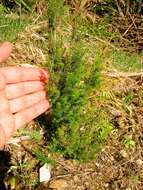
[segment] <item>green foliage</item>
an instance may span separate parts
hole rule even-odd
[[[133,91],[131,90],[130,89],[126,96],[123,97],[123,100],[125,104],[130,105],[132,102],[134,95]]]
[[[6,8],[1,4],[0,5],[0,15],[5,13],[6,12]]]
[[[113,16],[118,16],[122,14],[125,16],[125,15],[129,17],[129,14],[142,14],[142,10],[143,8],[142,4],[142,0],[123,1],[121,0],[117,1],[113,0],[101,0],[103,1],[98,1],[94,3],[94,7],[92,4],[92,7],[90,9],[96,14],[100,16],[104,17],[108,16],[109,17],[113,20]]]
[[[102,38],[108,38],[113,36],[113,33],[109,32],[109,27],[110,27],[108,23],[108,21],[107,23],[104,19],[104,21],[101,21],[99,22],[91,28],[91,31],[93,35],[98,36]]]
[[[51,142],[50,140],[49,150],[53,152],[57,152],[61,153],[65,156],[71,158],[77,159],[81,161],[86,161],[95,158],[97,151],[98,153],[101,149],[112,129],[112,126],[109,121],[107,116],[104,112],[100,110],[94,109],[90,106],[89,95],[93,94],[95,90],[100,83],[100,74],[102,59],[97,53],[91,64],[88,64],[86,60],[89,52],[84,42],[81,37],[81,33],[79,31],[80,26],[78,22],[81,20],[77,18],[76,21],[72,16],[72,26],[73,26],[71,34],[66,37],[61,34],[57,32],[57,28],[62,20],[61,13],[60,11],[65,9],[61,6],[61,10],[55,14],[55,7],[58,8],[60,3],[55,0],[53,4],[49,0],[49,18],[52,17],[52,20],[49,20],[51,28],[49,35],[49,52],[50,52],[47,66],[49,68],[51,75],[51,81],[47,89],[52,106],[52,115],[47,127],[47,130],[51,129],[51,134],[48,130],[48,136],[51,136]],[[68,44],[67,48],[64,47],[65,39]]]
[[[62,16],[64,11],[64,5],[63,7],[64,3],[64,0],[48,0],[48,16],[49,26],[53,28],[55,28],[59,19],[61,19]]]
[[[19,130],[18,133],[19,137],[20,135],[25,136],[29,136],[30,138],[31,139],[35,141],[40,141],[41,139],[42,138],[40,133],[39,130],[31,130],[31,132],[28,128],[28,130],[25,128],[23,128]]]
[[[48,164],[50,164],[55,165],[56,163],[56,161],[47,157],[47,156],[43,151],[43,150],[37,148],[37,149],[34,150],[33,153],[38,161],[40,161],[41,165]]]

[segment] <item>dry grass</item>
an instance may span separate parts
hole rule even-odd
[[[43,50],[46,46],[46,41],[44,37],[39,35],[38,32],[39,31],[45,28],[47,29],[47,23],[46,21],[36,24],[32,24],[29,26],[25,28],[24,32],[19,33],[18,36],[16,43],[15,42],[13,52],[7,63],[9,65],[17,65],[19,66],[25,64],[29,64],[33,65],[40,66],[44,65],[46,61],[46,57],[43,52],[45,50]],[[42,47],[40,47],[39,48],[38,43],[42,43]]]
[[[67,0],[67,2],[71,5],[73,10],[78,14],[85,18],[87,18],[90,22],[94,23],[98,21],[99,20],[99,16],[92,12],[91,9],[93,6],[94,5],[97,3],[100,3],[104,1],[102,0],[79,0],[81,1],[77,0],[73,0],[69,1]]]

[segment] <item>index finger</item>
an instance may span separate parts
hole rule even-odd
[[[5,68],[0,68],[0,73],[2,73],[5,79],[7,84],[16,83],[27,81],[38,81],[47,82],[49,77],[48,72],[43,69],[38,68],[24,67],[3,67]]]

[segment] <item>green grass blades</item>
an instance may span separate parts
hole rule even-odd
[[[133,72],[142,71],[142,55],[140,55],[136,53],[123,52],[114,50],[112,51],[111,51],[109,55],[109,59],[112,63],[113,66],[118,70],[126,72]]]
[[[8,41],[12,42],[16,40],[18,33],[27,25],[28,21],[27,19],[23,19],[17,16],[16,18],[12,18],[9,16],[5,14],[1,14],[0,17],[0,39],[1,43],[3,41]]]

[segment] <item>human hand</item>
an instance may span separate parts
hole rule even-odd
[[[22,126],[28,123],[41,114],[46,111],[49,107],[49,103],[46,97],[46,93],[44,90],[44,85],[48,80],[48,76],[47,72],[43,69],[23,67],[4,67],[0,69],[0,148],[4,147],[5,143],[9,140],[13,133]],[[9,56],[12,50],[11,43],[5,42],[0,48],[0,62],[5,61]]]

